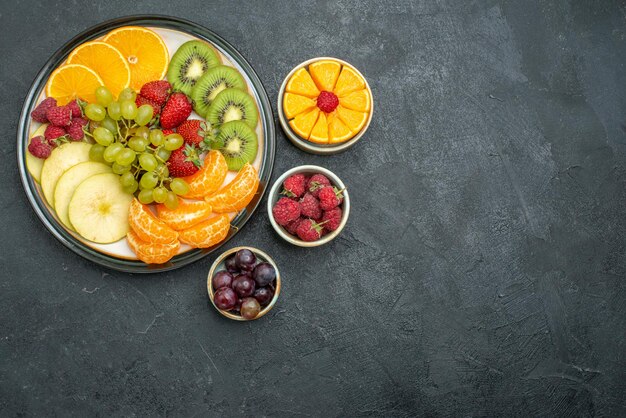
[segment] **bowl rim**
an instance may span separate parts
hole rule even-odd
[[[280,87],[277,99],[277,104],[278,118],[285,134],[295,146],[302,150],[313,154],[322,155],[327,155],[336,154],[344,151],[356,144],[360,140],[367,130],[371,122],[374,110],[374,100],[371,88],[367,80],[359,70],[351,64],[339,58],[323,56],[309,59],[297,65],[288,73]],[[288,121],[283,112],[283,100],[287,82],[296,71],[310,64],[322,60],[332,60],[350,68],[360,75],[365,82],[365,85],[370,95],[371,105],[367,121],[361,130],[354,137],[347,141],[336,145],[328,145],[324,146],[307,141],[299,137],[290,127]]]
[[[323,167],[315,165],[300,165],[292,168],[286,171],[275,180],[268,194],[267,207],[268,217],[273,228],[281,238],[294,245],[308,248],[323,245],[331,241],[339,235],[346,225],[350,212],[350,200],[349,193],[345,185],[339,177],[331,171]],[[310,172],[324,174],[334,183],[333,185],[343,190],[342,217],[339,227],[335,230],[316,241],[309,242],[301,240],[291,235],[281,226],[275,220],[272,211],[274,203],[278,200],[279,190],[285,179],[294,174],[305,172]]]
[[[245,322],[256,320],[267,314],[275,305],[281,290],[281,281],[280,272],[275,262],[268,254],[261,250],[250,246],[239,246],[230,249],[222,253],[213,263],[209,271],[207,278],[207,290],[209,298],[212,304],[217,311],[228,319]],[[242,249],[247,249],[253,252],[257,257],[263,259],[263,261],[271,264],[274,268],[276,272],[276,286],[273,297],[269,304],[261,310],[255,318],[247,319],[239,315],[234,314],[230,312],[221,310],[215,305],[214,296],[215,292],[212,285],[212,278],[216,272],[217,267],[225,260],[225,258]]]

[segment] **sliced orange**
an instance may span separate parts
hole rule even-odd
[[[369,114],[362,112],[358,112],[344,107],[340,105],[335,110],[338,117],[347,125],[350,130],[356,134],[362,129],[366,122]]]
[[[344,142],[352,138],[354,134],[341,120],[335,112],[328,115],[328,134],[330,143],[339,143]]]
[[[332,92],[339,76],[341,69],[341,64],[335,61],[327,60],[320,60],[309,65],[309,71],[312,78],[319,90]]]
[[[205,220],[211,215],[212,211],[211,206],[203,200],[186,201],[180,198],[178,207],[173,210],[168,208],[162,204],[157,205],[157,211],[159,219],[160,219],[172,228],[176,230],[186,229]]]
[[[309,136],[320,114],[321,113],[317,107],[316,107],[309,111],[296,116],[293,120],[289,121],[289,124],[293,131],[297,133],[301,138],[307,139]]]
[[[363,78],[351,68],[347,66],[344,66],[338,78],[335,86],[333,91],[338,97],[342,97],[347,94],[357,90],[361,90],[365,88],[365,82]]]
[[[310,75],[305,68],[301,68],[297,70],[289,80],[286,86],[286,91],[289,92],[306,96],[312,98],[317,98],[320,92]]]
[[[326,115],[324,112],[320,112],[319,118],[314,126],[308,139],[312,142],[319,143],[328,143],[329,139],[328,134],[328,125]]]
[[[219,191],[205,198],[212,208],[214,213],[223,213],[239,211],[245,208],[255,195],[259,184],[259,179],[255,168],[247,162],[232,181]]]
[[[316,101],[308,97],[292,93],[285,93],[283,100],[283,110],[287,119],[291,119],[297,115],[311,109],[316,106]]]
[[[89,102],[95,102],[95,91],[99,86],[104,85],[103,81],[93,70],[83,65],[73,64],[67,64],[59,67],[51,74],[46,85],[46,96],[55,98],[59,106],[65,105],[74,99],[80,98]]]
[[[152,243],[144,241],[133,231],[131,229],[126,236],[129,247],[136,253],[138,259],[148,264],[161,264],[168,261],[177,254],[180,247],[180,242],[176,240],[170,243],[164,244]]]
[[[139,202],[137,199],[133,199],[130,206],[128,219],[131,229],[138,235],[141,240],[152,243],[167,244],[175,241],[178,237],[178,233],[171,228],[166,224],[155,216],[148,207]]]
[[[159,35],[153,31],[142,27],[131,26],[127,26],[113,30],[106,35],[103,41],[113,46],[119,50],[128,63],[131,74],[130,87],[137,91],[148,81],[159,80],[163,79],[167,71],[169,60],[169,53],[166,45]]]
[[[202,168],[191,176],[184,178],[189,186],[189,192],[183,197],[188,198],[202,198],[211,194],[218,190],[224,181],[228,172],[228,167],[225,159],[222,153],[216,150],[211,150],[205,157]]]
[[[180,231],[180,240],[189,245],[196,248],[207,248],[217,244],[225,239],[230,228],[230,222],[228,214],[223,214],[211,218],[187,229]]]
[[[367,89],[358,90],[339,98],[339,102],[343,107],[357,111],[364,112],[369,112],[371,108],[371,100],[370,95]]]
[[[98,41],[93,41],[82,44],[73,50],[67,60],[67,64],[80,64],[90,68],[96,72],[113,95],[117,97],[122,90],[130,85],[131,78],[131,74],[128,62],[124,58],[120,52],[113,46],[107,43]]]

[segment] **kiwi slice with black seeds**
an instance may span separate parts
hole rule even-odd
[[[255,128],[258,120],[258,112],[254,100],[248,93],[238,89],[232,88],[228,88],[220,92],[210,104],[205,118],[214,126],[236,120],[241,120],[248,124],[251,128]]]
[[[247,87],[245,80],[235,68],[222,65],[219,65],[208,70],[196,83],[192,90],[191,97],[193,101],[194,111],[200,115],[206,115],[210,104],[220,92],[228,88],[235,88],[245,91]]]
[[[220,132],[213,146],[221,152],[225,158],[229,170],[236,171],[240,170],[246,163],[251,163],[255,160],[258,149],[258,141],[255,131],[242,121],[237,120],[224,123],[221,127]]]
[[[219,56],[211,46],[201,41],[188,41],[179,47],[172,57],[168,68],[167,79],[172,85],[174,90],[180,91],[189,96],[195,84],[204,74],[209,69],[221,64],[221,60]]]

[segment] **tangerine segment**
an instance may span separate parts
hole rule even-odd
[[[367,89],[358,90],[339,98],[339,103],[343,106],[350,109],[357,111],[364,112],[369,112],[371,108],[371,98],[369,93]]]
[[[289,92],[306,96],[312,98],[316,98],[320,93],[319,89],[317,88],[310,75],[305,68],[301,68],[297,70],[289,80],[286,86],[286,91]]]
[[[320,112],[319,118],[314,126],[308,139],[312,142],[325,144],[328,143],[329,138],[328,135],[328,125],[325,112]]]
[[[113,46],[104,42],[96,41],[87,42],[75,48],[68,58],[66,63],[73,64],[80,64],[90,68],[96,72],[113,95],[117,97],[122,90],[130,85],[131,75],[129,65],[120,52]]]
[[[356,134],[361,130],[367,121],[368,114],[363,112],[358,112],[344,107],[339,104],[335,111],[338,117],[347,125],[350,130]]]
[[[223,214],[204,221],[190,228],[180,231],[180,240],[185,243],[195,248],[207,248],[217,244],[225,239],[230,228],[230,222],[228,214]]]
[[[341,64],[335,61],[327,60],[321,60],[323,61],[318,61],[309,65],[309,71],[313,80],[320,91],[333,91],[341,70]]]
[[[189,198],[202,198],[213,193],[218,190],[224,181],[228,172],[228,168],[227,163],[222,153],[216,150],[212,150],[206,155],[202,166],[200,170],[192,175],[183,179],[189,184],[189,192],[182,197]]]
[[[180,198],[178,207],[173,210],[168,208],[162,204],[157,205],[157,211],[159,219],[160,219],[172,228],[176,230],[186,229],[203,221],[209,217],[212,212],[211,206],[203,200],[199,201],[186,201]]]
[[[135,232],[131,230],[127,234],[126,238],[129,246],[136,254],[138,259],[148,264],[161,264],[168,261],[177,254],[180,247],[180,241],[176,240],[170,243],[166,244],[152,243],[143,241]]]
[[[46,96],[55,98],[59,106],[65,105],[75,99],[80,98],[88,102],[95,102],[95,90],[104,83],[97,73],[91,69],[83,65],[75,64],[67,64],[59,67],[51,74],[46,85]]]
[[[329,143],[339,143],[344,142],[348,140],[354,136],[352,132],[341,120],[337,115],[335,111],[329,115],[328,120],[328,125]]]
[[[289,124],[293,131],[301,137],[307,140],[320,114],[321,113],[317,107],[316,107],[309,111],[296,116],[293,120],[289,121]]]
[[[163,244],[167,244],[175,241],[178,237],[178,233],[171,228],[165,223],[156,217],[147,206],[140,203],[137,199],[133,199],[130,206],[128,219],[131,228],[139,236],[141,240],[152,243]]]
[[[363,78],[357,73],[352,69],[347,66],[344,66],[340,74],[334,89],[333,91],[339,98],[350,93],[357,90],[361,90],[365,88],[365,82]]]
[[[247,162],[232,181],[219,191],[205,198],[206,201],[212,206],[213,212],[218,213],[236,212],[245,208],[250,202],[256,193],[259,183],[258,175],[255,168]]]
[[[153,31],[142,27],[131,26],[127,26],[113,30],[106,35],[103,41],[113,46],[119,50],[129,65],[131,74],[130,87],[137,91],[148,81],[159,80],[163,79],[167,71],[169,60],[169,53],[167,47],[161,37]]]
[[[291,119],[297,115],[315,107],[317,103],[312,99],[308,97],[292,93],[285,93],[283,100],[283,108],[285,115],[287,119]]]

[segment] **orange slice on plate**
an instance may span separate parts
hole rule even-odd
[[[131,74],[128,62],[120,52],[113,46],[107,43],[98,41],[92,41],[83,44],[74,49],[67,59],[67,64],[79,64],[88,67],[96,72],[113,95],[117,97],[122,90],[129,86],[131,79]]]
[[[161,264],[168,261],[177,254],[180,247],[180,242],[177,240],[167,244],[152,243],[143,241],[132,229],[126,236],[129,247],[134,251],[138,259],[148,264]]]
[[[357,111],[364,112],[369,112],[371,108],[371,99],[369,93],[367,89],[361,89],[363,90],[358,90],[339,98],[339,102],[343,107]]]
[[[283,100],[283,110],[287,119],[291,119],[297,115],[313,108],[316,106],[316,101],[308,97],[292,93],[285,93]]]
[[[340,120],[335,111],[328,116],[328,130],[329,142],[334,144],[344,142],[352,138],[354,135],[347,125]]]
[[[180,231],[180,240],[185,243],[195,248],[207,248],[217,244],[225,239],[230,228],[230,220],[228,214],[223,214],[211,218],[187,229]]]
[[[333,91],[341,70],[341,65],[339,62],[328,60],[320,60],[309,65],[309,71],[313,80],[320,91]]]
[[[286,91],[297,94],[306,96],[312,98],[316,98],[320,93],[313,80],[310,75],[305,68],[301,68],[295,72],[289,80],[286,86]]]
[[[137,234],[141,240],[152,243],[167,244],[175,241],[178,237],[178,233],[171,228],[166,224],[155,216],[148,207],[140,203],[137,199],[133,199],[130,206],[128,219],[131,229]]]
[[[354,91],[359,90],[365,89],[365,82],[363,78],[351,68],[347,66],[344,66],[338,78],[335,86],[333,92],[340,98]]]
[[[326,142],[327,144],[329,139],[328,134],[328,125],[326,115],[324,112],[320,112],[319,118],[314,126],[308,139],[312,142],[325,144]]]
[[[133,26],[126,26],[114,30],[110,32],[102,40],[118,49],[129,65],[131,74],[130,87],[137,91],[148,81],[159,80],[163,79],[167,71],[169,60],[169,53],[166,45],[159,35],[153,31],[146,28]]]
[[[355,111],[344,107],[340,105],[334,110],[339,118],[340,118],[342,122],[346,124],[350,130],[356,134],[362,129],[366,122],[368,117],[367,113]]]
[[[228,167],[225,159],[222,153],[216,150],[211,150],[205,157],[203,165],[200,170],[192,175],[183,179],[189,184],[189,192],[183,197],[188,198],[202,198],[211,194],[218,190],[224,181],[228,172]]]
[[[187,201],[180,199],[178,207],[175,209],[168,209],[165,205],[161,204],[157,205],[157,211],[159,219],[166,223],[167,225],[176,230],[186,229],[205,220],[211,215],[212,211],[211,206],[203,200]]]
[[[293,120],[289,121],[289,124],[293,131],[301,137],[306,139],[308,138],[317,120],[320,113],[319,109],[316,107],[309,111],[296,116]]]
[[[217,192],[205,198],[206,202],[210,204],[214,213],[220,213],[235,212],[244,209],[250,202],[256,193],[259,183],[258,175],[255,168],[247,162],[241,169],[234,179],[223,188]]]
[[[75,99],[80,98],[88,102],[95,102],[95,90],[104,83],[95,71],[83,65],[75,64],[67,64],[59,67],[51,74],[46,85],[46,96],[55,98],[60,107]]]

